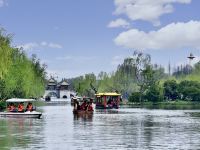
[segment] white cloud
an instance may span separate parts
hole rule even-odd
[[[63,47],[59,44],[54,43],[50,43],[49,42],[48,47],[52,48],[56,48],[61,49]]]
[[[178,3],[187,4],[191,3],[192,0],[114,0],[114,1],[116,8],[114,14],[118,15],[123,14],[127,15],[131,20],[142,20],[151,22],[156,26],[160,25],[159,17],[165,14],[172,13],[174,10],[173,3]]]
[[[35,48],[46,48],[44,47],[49,48],[53,48],[58,49],[62,48],[62,45],[54,43],[49,43],[44,41],[40,43],[32,42],[20,45],[16,46],[19,48],[21,48],[21,47],[25,50],[35,50]]]
[[[194,48],[200,48],[200,21],[189,21],[191,22],[183,23],[182,22],[176,23],[172,23],[156,31],[145,32],[137,29],[131,29],[125,32],[120,33],[114,40],[114,42],[118,45],[129,48],[144,50],[145,49],[164,49],[168,48],[172,49],[181,48],[189,48],[187,47]]]
[[[108,27],[111,28],[121,27],[125,28],[129,28],[130,24],[130,23],[125,20],[121,18],[118,19],[113,21],[111,21],[108,25]]]
[[[45,46],[49,45],[48,44],[48,43],[44,41],[40,43],[40,45]]]
[[[30,42],[32,43],[28,43],[21,45],[17,46],[18,48],[22,48],[21,47],[25,50],[32,50],[37,47],[40,46],[36,43]]]
[[[4,7],[2,6],[7,5],[9,4],[5,1],[7,0],[0,0],[0,7]]]

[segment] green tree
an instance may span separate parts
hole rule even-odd
[[[10,47],[11,35],[8,35],[6,34],[4,29],[0,28],[0,79],[4,79],[3,78],[6,74],[7,73],[10,66],[12,62],[11,57],[12,52],[12,48]]]
[[[76,78],[71,79],[72,81],[73,86],[72,84],[72,86],[76,92],[80,95],[90,96],[90,97],[94,96],[95,92],[93,88],[95,87],[96,89],[96,75],[95,77],[94,73],[90,73],[92,74],[85,74],[84,76],[80,76]]]
[[[199,101],[200,101],[200,84],[199,82],[191,81],[187,81],[185,80],[180,82],[178,90],[181,96],[181,99],[184,100]]]
[[[179,96],[178,89],[178,85],[176,81],[174,80],[168,80],[166,81],[165,81],[163,86],[164,90],[164,95],[165,99],[170,100],[176,100]]]
[[[32,97],[39,97],[43,95],[45,87],[46,75],[46,70],[45,72],[46,67],[45,65],[41,65],[39,59],[37,59],[35,55],[34,60],[34,61],[30,60],[25,53],[21,47],[21,49],[12,47],[10,42],[11,42],[10,36],[5,34],[4,34],[1,29],[0,36],[0,97],[1,99],[5,99],[13,97],[19,97],[23,98]]]
[[[140,102],[140,93],[138,92],[133,92],[129,98],[128,99],[129,102],[133,102],[137,103]]]
[[[160,88],[158,83],[156,84],[151,85],[149,89],[147,91],[145,97],[147,100],[155,103],[156,102],[162,101],[163,97],[162,90]]]
[[[151,59],[150,55],[142,53],[142,52],[135,51],[133,55],[132,62],[133,65],[135,69],[135,75],[137,84],[139,87],[140,98],[140,102],[142,102],[142,95],[144,95],[144,93],[150,86],[150,85],[154,84],[155,80],[154,77],[154,73],[155,73],[151,64]]]

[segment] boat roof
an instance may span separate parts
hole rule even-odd
[[[76,97],[72,97],[72,99],[82,99],[82,97],[74,96]]]
[[[34,99],[25,99],[17,98],[14,98],[6,100],[6,102],[32,102],[37,100]]]
[[[97,96],[120,96],[121,94],[114,92],[106,92],[104,93],[100,93],[94,94]]]

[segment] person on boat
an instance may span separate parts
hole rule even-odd
[[[88,102],[87,109],[87,111],[94,111],[92,104],[92,102]]]
[[[10,113],[11,108],[11,104],[10,104],[7,106],[7,109]]]
[[[107,103],[107,104],[111,104],[112,100],[110,97]]]
[[[118,100],[116,98],[113,102],[113,108],[118,108]]]
[[[86,110],[87,108],[87,101],[85,99],[84,102],[81,104],[80,109],[82,110]]]
[[[110,107],[113,107],[114,102],[113,99],[109,98],[108,103],[107,101],[107,105]]]
[[[9,107],[9,111],[12,112],[17,112],[17,109],[16,109],[14,104],[12,102]]]
[[[33,111],[33,107],[32,103],[29,102],[26,108],[26,111]]]
[[[76,100],[78,99],[74,99],[74,111],[80,110],[81,109],[78,101]]]
[[[24,106],[22,102],[18,105],[18,112],[24,112]]]
[[[93,98],[90,98],[90,103],[93,103]]]

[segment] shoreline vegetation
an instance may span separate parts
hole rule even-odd
[[[156,109],[171,109],[173,110],[178,109],[182,110],[187,109],[185,110],[190,109],[200,109],[200,102],[195,101],[195,102],[188,101],[176,100],[177,101],[173,101],[159,102],[154,103],[152,102],[145,102],[141,104],[139,103],[129,102],[125,103],[121,103],[120,105],[123,109],[123,107],[128,108],[126,107],[135,108],[139,108]]]
[[[122,99],[128,100],[128,104],[140,104],[140,106],[159,106],[161,107],[169,105],[179,105],[183,106],[196,104],[200,104],[200,62],[198,62],[192,66],[188,64],[186,65],[182,65],[172,68],[169,62],[167,71],[163,68],[167,68],[157,64],[152,64],[151,60],[151,56],[140,51],[134,51],[132,55],[124,59],[123,63],[118,65],[117,70],[110,73],[101,72],[97,75],[90,73],[75,78],[67,79],[70,85],[70,89],[76,91],[79,95],[83,95],[89,97],[94,97],[95,94],[101,92],[116,92],[122,94]],[[45,86],[47,82],[46,69],[47,65],[41,63],[34,53],[30,59],[22,48],[13,47],[11,43],[12,37],[10,34],[6,34],[5,30],[0,28],[0,101],[0,109],[5,107],[5,102],[3,100],[14,97],[25,98],[40,98],[43,94],[45,90]]]
[[[7,34],[5,30],[2,28],[0,28],[0,109],[6,108],[5,107],[5,100],[11,98],[15,97],[22,98],[39,98],[44,95],[43,94],[45,89],[46,79],[46,67],[48,67],[44,64],[41,64],[39,59],[33,54],[30,59],[29,57],[23,49],[22,47],[19,48],[12,46],[12,36],[11,34]]]
[[[151,56],[142,52],[138,51],[134,51],[133,55],[127,58],[125,58],[123,63],[118,65],[117,70],[111,73],[101,72],[96,76],[94,73],[86,74],[83,76],[71,79],[71,84],[75,91],[77,91],[79,95],[84,95],[90,97],[94,97],[94,93],[113,91],[121,93],[123,100],[128,100],[128,104],[151,104],[163,106],[164,105],[192,105],[196,103],[200,103],[200,62],[198,62],[192,66],[188,64],[186,65],[182,65],[172,68],[169,63],[167,72],[160,64],[151,64]]]
[[[6,108],[6,102],[4,101],[0,101],[0,112]]]

